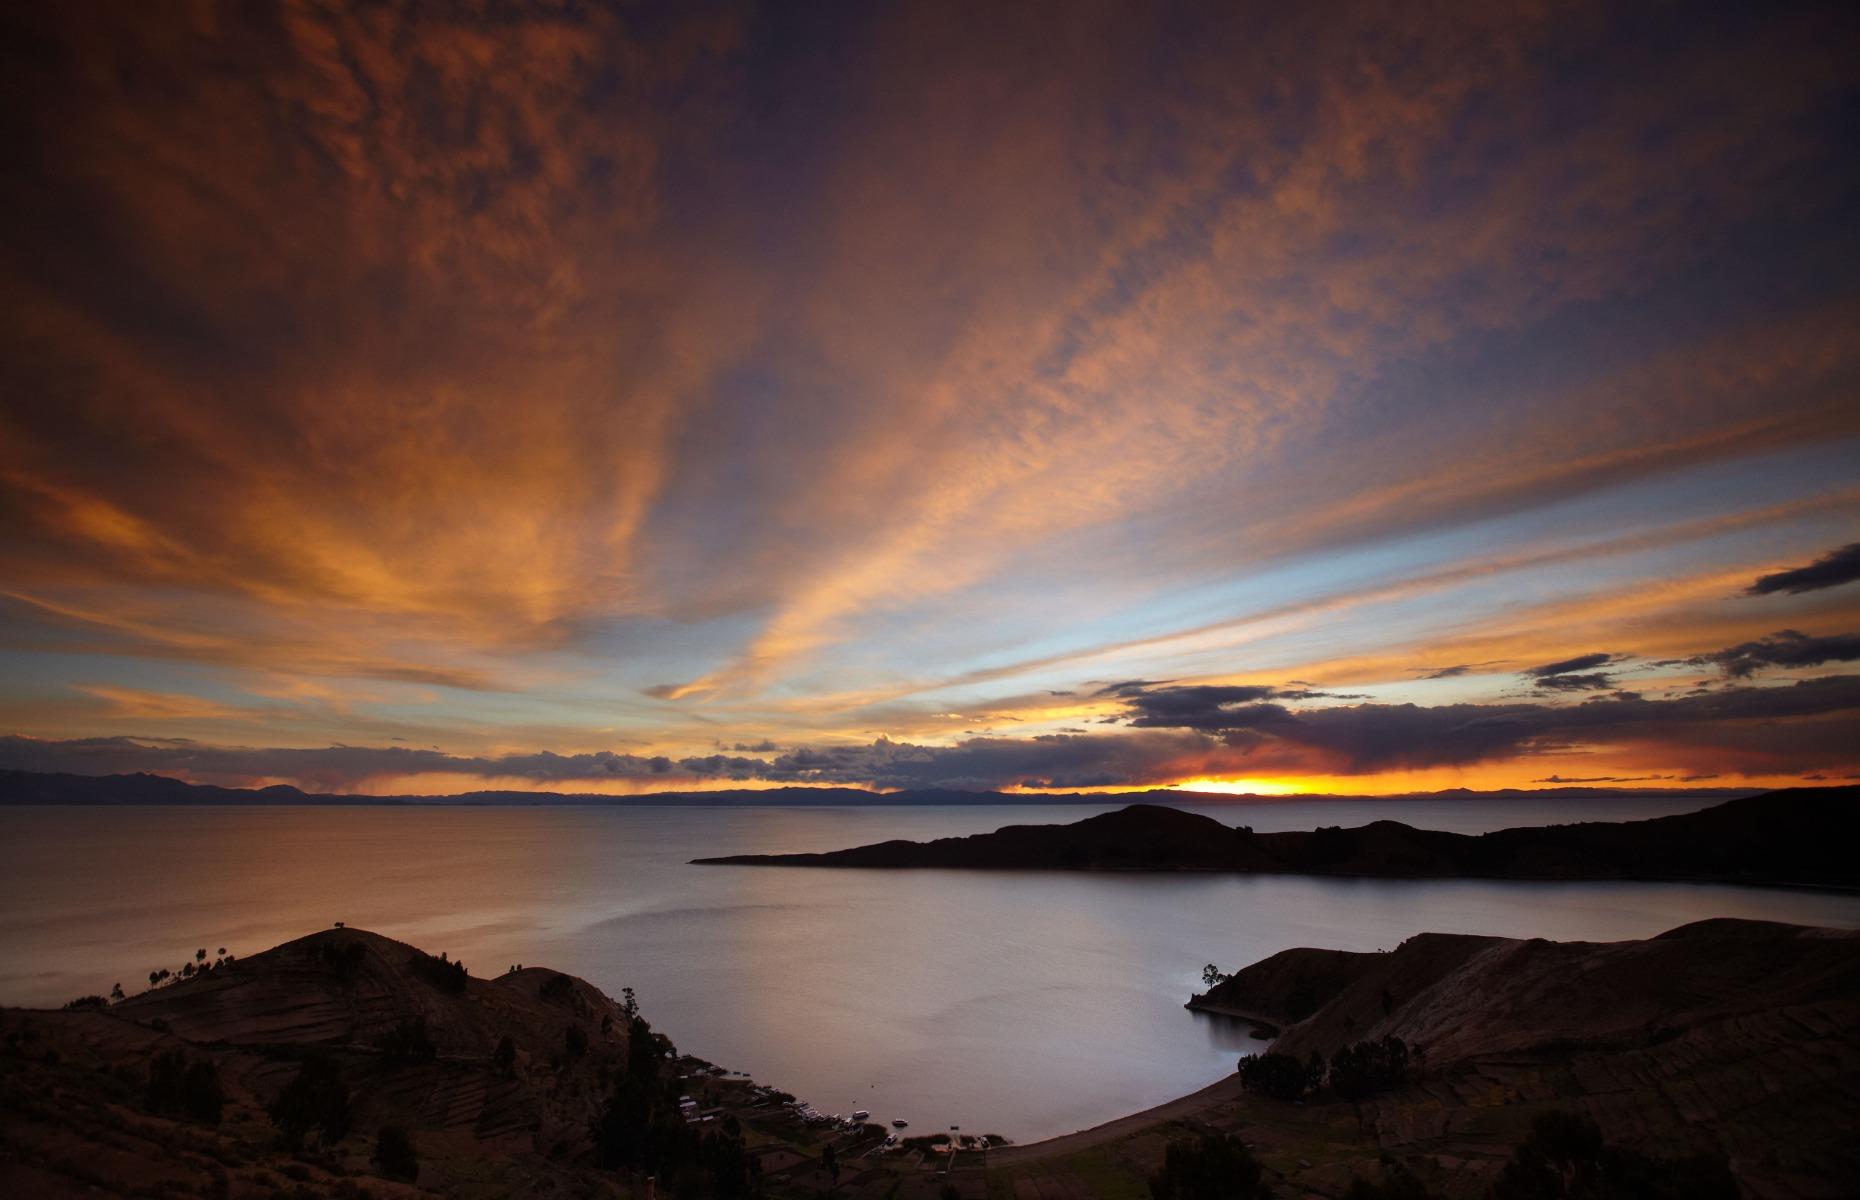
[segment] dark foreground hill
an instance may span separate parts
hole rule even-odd
[[[531,967],[487,979],[401,943],[358,930],[329,930],[112,1004],[100,998],[62,1011],[0,1010],[0,1197],[132,1196],[283,1200],[323,1197],[836,1197],[850,1199],[1142,1196],[1169,1152],[1211,1134],[1235,1136],[1276,1196],[1485,1197],[1543,1113],[1594,1122],[1615,1157],[1668,1183],[1608,1194],[1667,1200],[1736,1194],[1789,1200],[1860,1195],[1860,1145],[1850,1136],[1860,1105],[1860,934],[1725,919],[1698,923],[1646,941],[1592,945],[1421,933],[1387,955],[1292,949],[1241,971],[1190,1006],[1283,1024],[1272,1064],[1291,1064],[1295,1094],[1261,1086],[1259,1060],[1200,1093],[1095,1129],[1022,1147],[942,1154],[933,1135],[886,1150],[880,1127],[810,1124],[778,1095],[676,1053],[631,1007],[566,974]],[[1660,1172],[1686,1165],[1718,1190],[1677,1190]],[[1361,1193],[1358,1180],[1407,1190]],[[695,1097],[694,1115],[677,1111],[681,1092]]]
[[[548,969],[514,969],[489,979],[470,976],[463,965],[366,931],[336,928],[218,966],[112,1004],[99,997],[56,1012],[0,1010],[0,1196],[384,1197],[418,1194],[612,1196],[635,1195],[648,1168],[684,1182],[684,1194],[746,1195],[753,1170],[740,1140],[715,1125],[689,1126],[676,1108],[685,1087],[715,1100],[716,1088],[680,1080],[684,1065],[635,1011],[579,979]]]
[[[1475,835],[1417,829],[1395,821],[1296,832],[1260,833],[1174,808],[1138,805],[1064,825],[1011,825],[991,833],[926,842],[892,841],[827,853],[733,856],[695,860],[707,864],[852,867],[1222,871],[1409,878],[1616,879],[1712,881],[1852,888],[1860,885],[1860,857],[1852,853],[1860,827],[1860,787],[1787,789],[1729,801],[1703,811],[1640,821],[1516,828]]]
[[[1611,1141],[1670,1157],[1701,1152],[1724,1160],[1748,1196],[1860,1196],[1860,1141],[1852,1137],[1860,1110],[1860,933],[1719,918],[1691,924],[1647,940],[1599,944],[1422,934],[1383,954],[1294,948],[1253,964],[1189,1002],[1192,1009],[1249,1015],[1284,1026],[1271,1051],[1307,1063],[1314,1054],[1330,1065],[1329,1083],[1305,1096],[1308,1108],[1348,1106],[1380,1152],[1409,1163],[1443,1194],[1481,1195],[1501,1164],[1485,1147],[1516,1139],[1529,1116],[1552,1107],[1593,1119]],[[1385,1045],[1398,1038],[1408,1058],[1406,1067],[1366,1086],[1353,1047]],[[1356,1069],[1339,1097],[1338,1063]]]

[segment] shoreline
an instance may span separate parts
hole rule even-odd
[[[1245,1093],[1238,1072],[1233,1072],[1202,1088],[1172,1100],[1083,1129],[1034,1141],[1013,1144],[989,1152],[993,1164],[1005,1166],[1035,1161],[1088,1149],[1162,1122],[1193,1117],[1219,1105],[1234,1101]]]
[[[1284,1031],[1279,1022],[1251,1011],[1232,1006],[1205,1002],[1200,995],[1195,995],[1183,1007],[1190,1011],[1231,1018],[1243,1021],[1255,1027],[1253,1036],[1268,1045]]]

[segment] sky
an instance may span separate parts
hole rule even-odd
[[[1172,786],[1375,794],[1451,787],[1768,785],[1860,779],[1860,15],[1853,4],[1669,4],[1619,4],[229,4],[13,6],[0,42],[0,306],[0,766],[375,793],[515,788],[621,792],[794,784],[1064,791]]]

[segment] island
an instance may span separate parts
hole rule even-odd
[[[897,840],[830,852],[730,856],[693,859],[697,864],[807,867],[1137,871],[1205,871],[1400,878],[1485,878],[1547,880],[1664,880],[1852,889],[1860,886],[1860,857],[1853,852],[1860,832],[1860,787],[1784,789],[1728,801],[1697,812],[1643,820],[1513,828],[1477,835],[1418,829],[1388,819],[1353,828],[1323,827],[1308,831],[1257,833],[1199,813],[1142,803],[1068,824],[1007,826],[990,833],[920,842]]]

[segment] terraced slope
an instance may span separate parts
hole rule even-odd
[[[1850,1135],[1860,1117],[1860,933],[1721,918],[1698,922],[1643,941],[1588,943],[1422,934],[1381,955],[1295,948],[1243,969],[1189,1006],[1250,1014],[1284,1025],[1272,1050],[1301,1057],[1391,1035],[1424,1052],[1424,1066],[1414,1084],[1352,1106],[1378,1150],[1415,1161],[1449,1193],[1473,1195],[1520,1135],[1516,1113],[1562,1106],[1592,1115],[1614,1141],[1671,1155],[1701,1150],[1725,1154],[1744,1187],[1755,1196],[1833,1197],[1860,1194],[1860,1143]]]
[[[393,1194],[401,1186],[374,1176],[368,1154],[374,1130],[391,1123],[412,1131],[422,1159],[421,1184],[453,1194],[530,1192],[551,1178],[579,1194],[619,1193],[619,1180],[582,1171],[613,1070],[628,1051],[620,1006],[583,980],[541,968],[478,979],[400,942],[359,930],[328,930],[99,1011],[1,1014],[0,1113],[5,1113],[6,1153],[0,1156],[0,1195],[47,1196],[128,1192],[158,1186],[175,1195],[270,1195],[274,1183],[316,1195]],[[355,1137],[309,1161],[278,1151],[266,1109],[314,1056],[335,1061],[353,1098]],[[152,1060],[168,1051],[213,1063],[226,1097],[225,1118],[216,1126],[148,1113],[143,1086]],[[507,1066],[496,1057],[505,1038],[515,1053]]]

